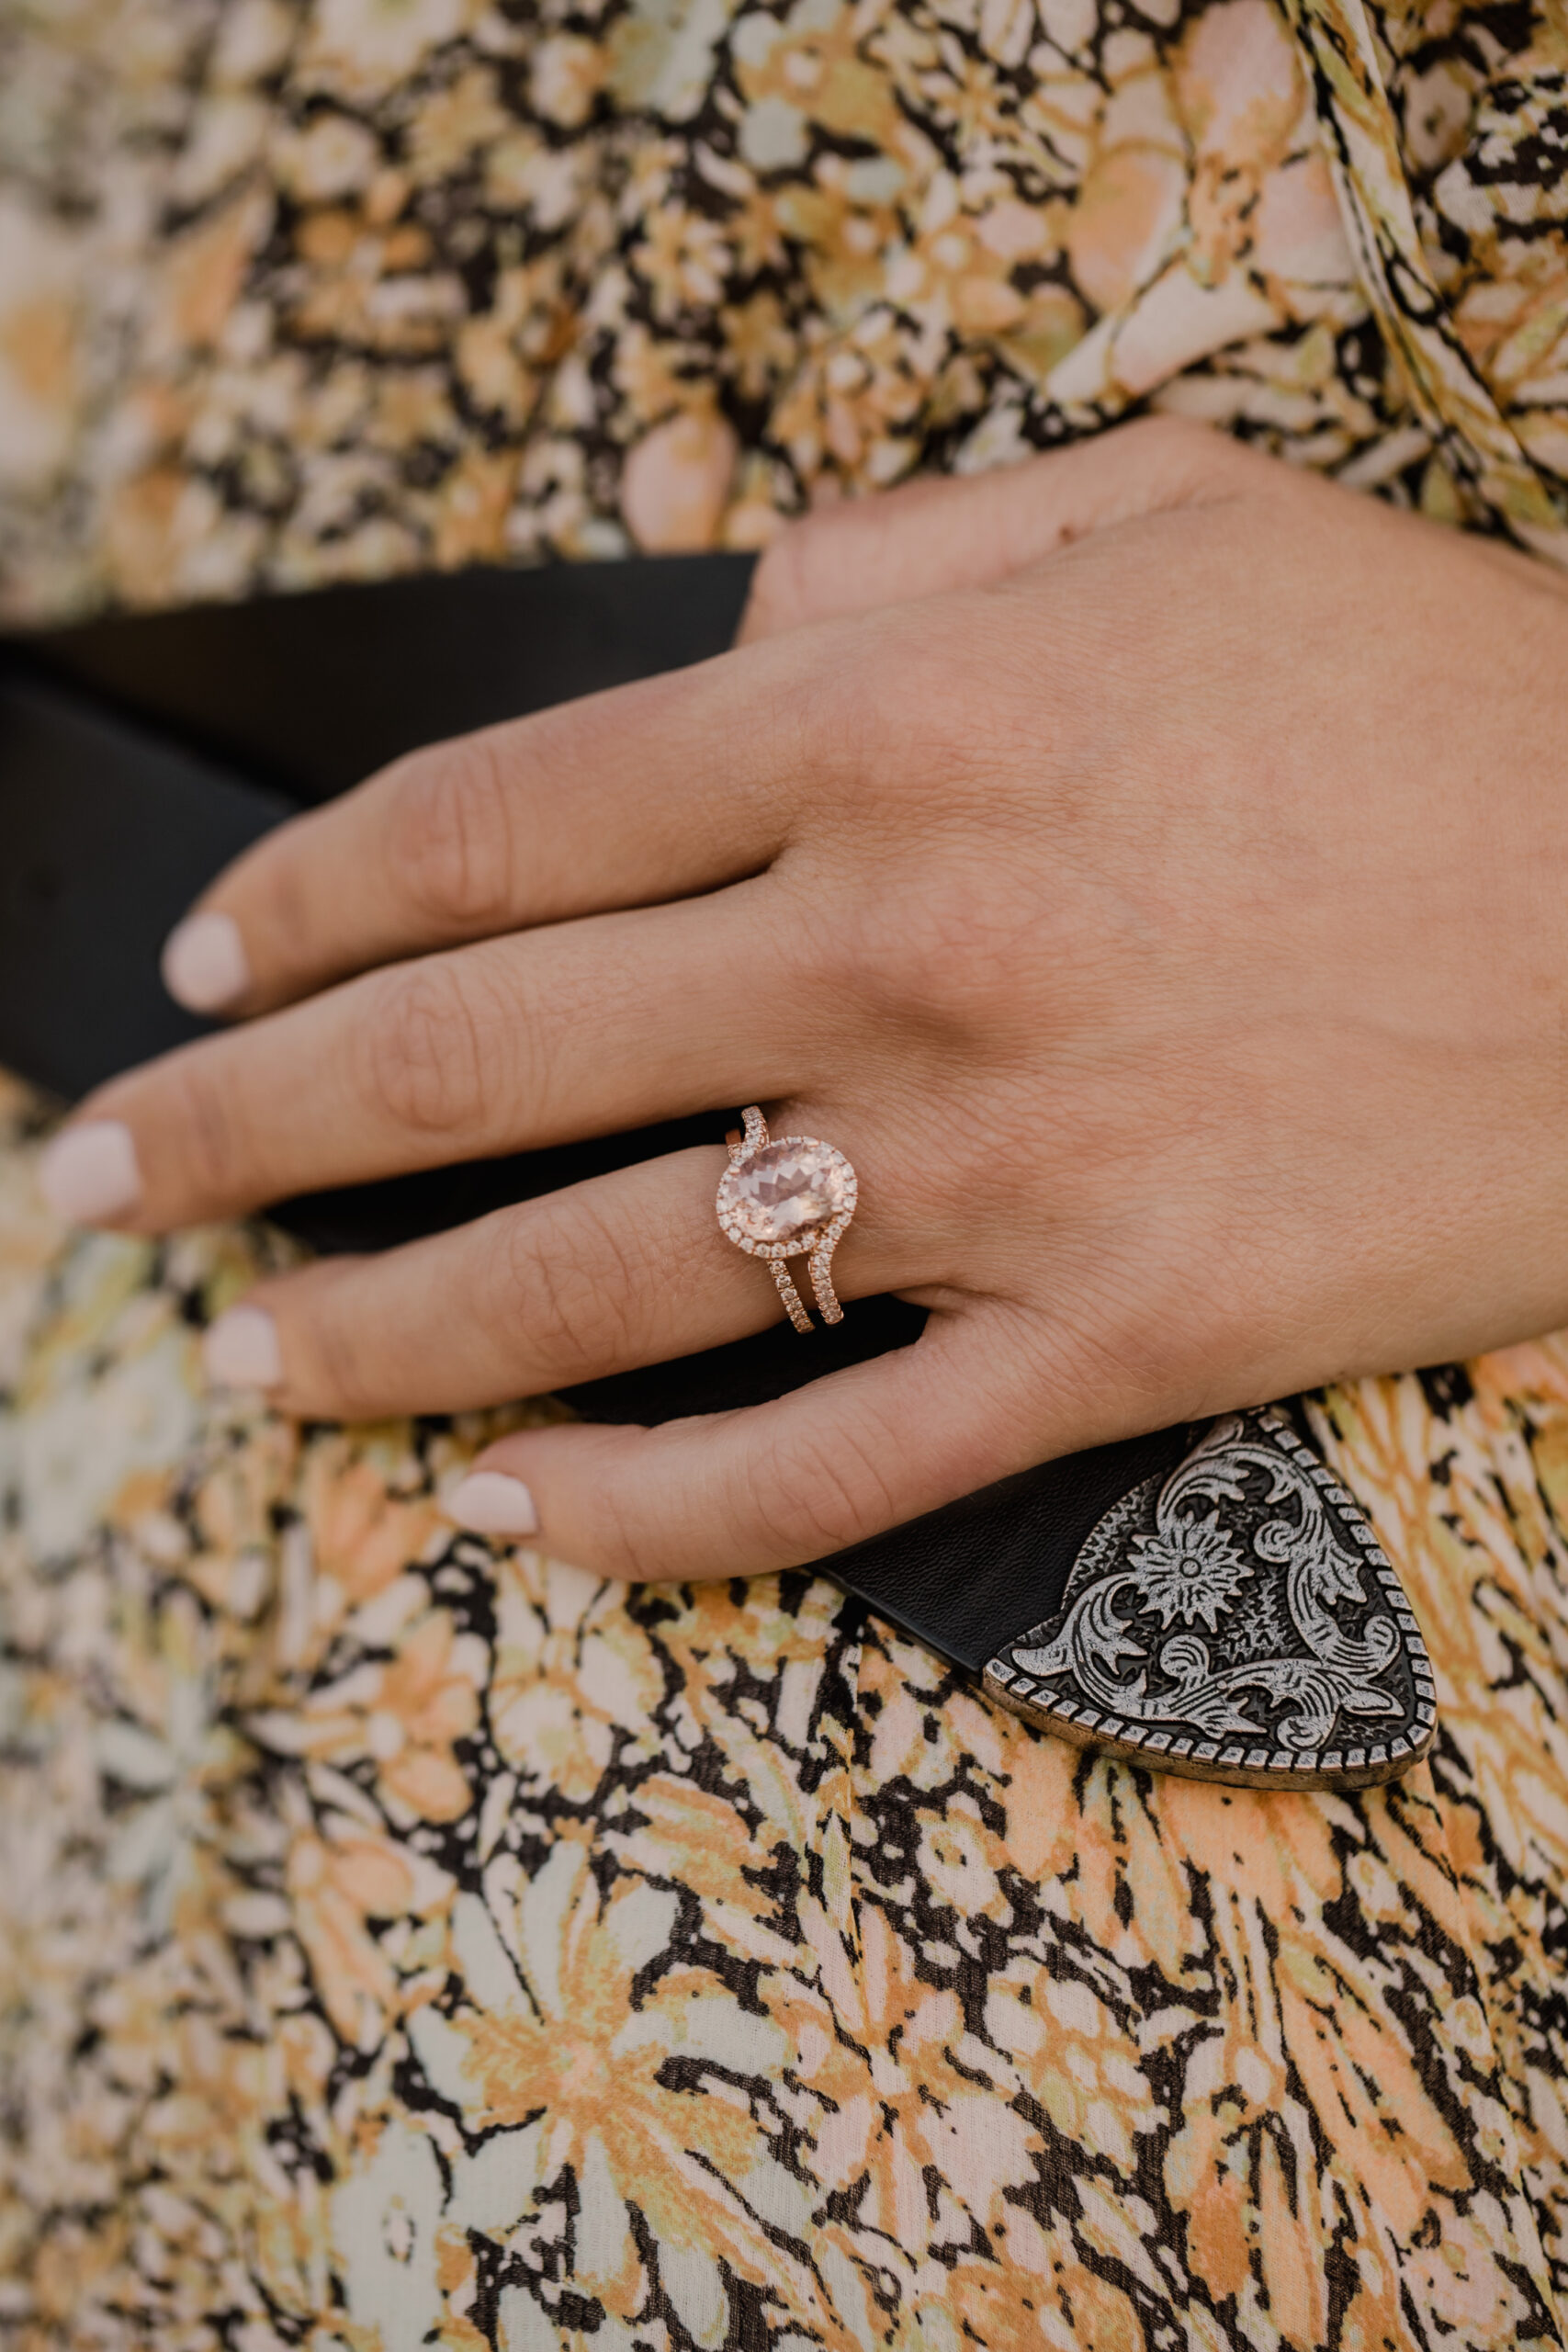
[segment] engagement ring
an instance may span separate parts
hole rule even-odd
[[[716,1208],[722,1231],[739,1250],[766,1261],[790,1320],[799,1333],[812,1330],[810,1317],[785,1266],[791,1257],[807,1256],[815,1299],[826,1324],[841,1322],[842,1313],[830,1280],[833,1249],[853,1217],[857,1198],[856,1172],[841,1153],[817,1138],[796,1135],[772,1141],[759,1107],[745,1110],[743,1135],[729,1135],[730,1164],[719,1185]]]

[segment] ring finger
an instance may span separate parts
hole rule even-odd
[[[738,1253],[719,1232],[713,1202],[726,1157],[720,1148],[684,1151],[591,1181],[378,1257],[323,1261],[265,1283],[210,1329],[206,1349],[209,1372],[222,1384],[265,1386],[284,1408],[297,1415],[357,1420],[409,1411],[467,1410],[722,1345],[777,1321],[780,1303],[765,1267]],[[835,1260],[835,1285],[849,1297],[908,1284],[913,1270],[885,1226],[863,1237],[852,1227]]]

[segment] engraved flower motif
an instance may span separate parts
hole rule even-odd
[[[1211,1633],[1216,1630],[1220,1614],[1235,1599],[1243,1582],[1254,1574],[1251,1564],[1238,1553],[1229,1533],[1219,1526],[1217,1510],[1202,1521],[1170,1519],[1154,1533],[1138,1535],[1132,1547],[1131,1565],[1137,1578],[1143,1604],[1158,1611],[1167,1628],[1178,1618],[1189,1625],[1201,1617]]]

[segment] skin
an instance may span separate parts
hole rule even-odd
[[[717,1344],[778,1319],[767,1271],[727,1244],[713,1217],[726,1112],[759,1100],[774,1130],[824,1136],[858,1168],[862,1206],[834,1264],[843,1300],[891,1289],[934,1309],[919,1344],[758,1408],[651,1430],[560,1426],[508,1437],[479,1463],[527,1482],[548,1548],[592,1569],[633,1578],[757,1572],[810,1560],[1053,1454],[1342,1377],[1464,1356],[1568,1321],[1568,867],[1562,723],[1568,594],[1544,564],[1404,515],[1189,425],[1155,420],[999,475],[915,486],[795,526],[761,562],[740,647],[711,663],[421,752],[268,839],[223,876],[203,902],[238,922],[254,983],[239,1026],[113,1082],[78,1113],[131,1127],[145,1186],[127,1229],[153,1233],[308,1190],[714,1109],[715,1144],[598,1180],[382,1257],[311,1264],[255,1292],[277,1324],[285,1411],[345,1419],[473,1407]]]

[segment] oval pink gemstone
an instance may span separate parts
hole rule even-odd
[[[842,1160],[825,1145],[809,1140],[773,1142],[758,1150],[735,1171],[730,1191],[734,1218],[750,1240],[773,1246],[799,1238],[802,1248],[809,1247],[812,1237],[831,1223],[844,1206],[848,1192],[848,1170]]]

